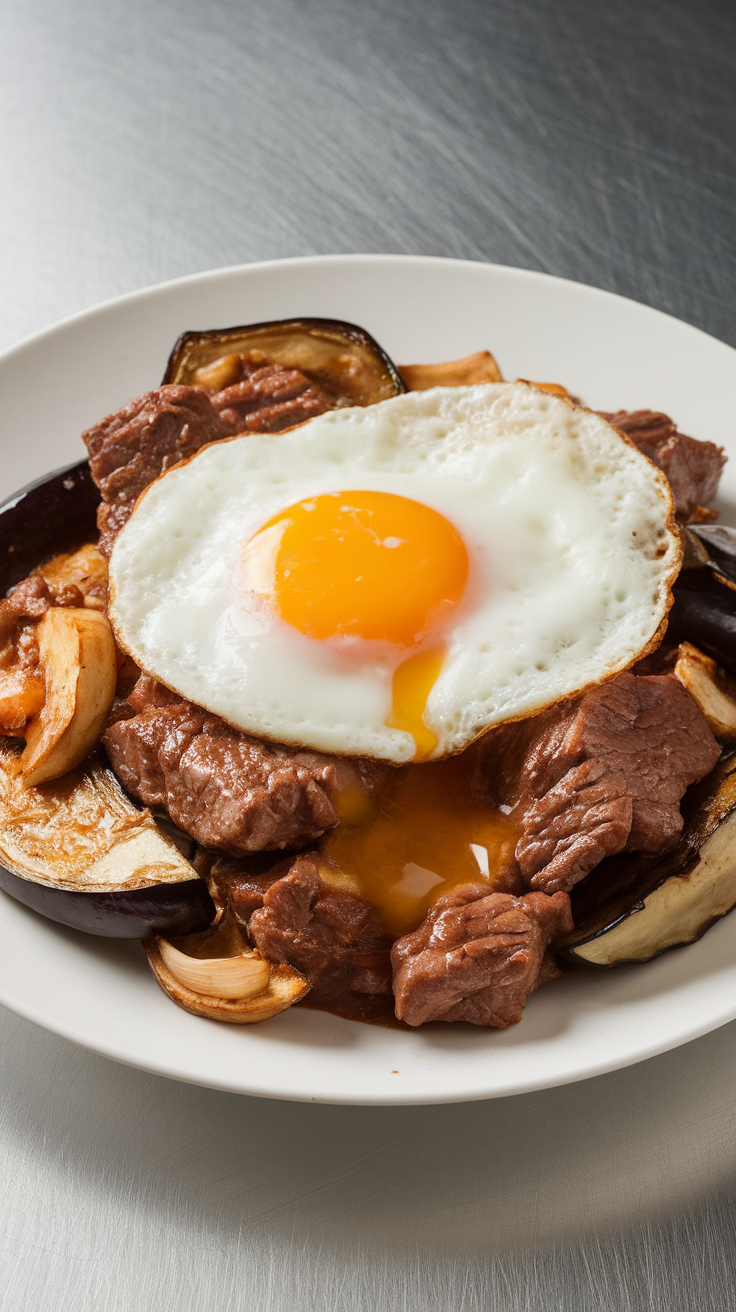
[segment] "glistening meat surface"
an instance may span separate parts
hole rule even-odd
[[[578,702],[489,736],[485,748],[485,771],[496,802],[511,810],[521,829],[516,855],[523,878],[530,887],[548,892],[567,891],[605,857],[623,850],[653,852],[664,850],[677,840],[683,824],[679,804],[687,787],[704,777],[715,764],[721,751],[699,707],[673,676],[637,676],[627,673],[585,694]]]
[[[226,389],[212,395],[199,386],[165,385],[134,399],[82,434],[88,449],[91,472],[102,498],[98,513],[101,550],[108,555],[116,536],[127,520],[139,495],[168,468],[191,456],[206,445],[244,431],[274,432],[299,423],[330,408],[326,397],[300,371],[270,365],[251,372]]]
[[[218,413],[206,392],[196,387],[169,385],[160,387],[133,399],[118,411],[106,417],[82,435],[89,452],[90,471],[102,497],[97,517],[100,533],[100,549],[108,555],[115,537],[129,517],[139,495],[168,468],[193,455],[203,446],[231,435],[234,430]]]
[[[539,985],[560,977],[547,946],[551,941],[572,929],[569,898],[563,892],[551,896],[533,892],[522,897],[490,892],[487,885],[468,884],[439,898],[417,930],[395,941],[392,951],[396,1016],[413,1027],[432,1021],[464,1021],[478,1025],[502,1028],[520,1021],[525,1000]]]
[[[330,759],[307,753],[302,760],[287,748],[267,744],[235,730],[214,715],[175,696],[144,675],[129,698],[137,714],[110,725],[102,741],[121,784],[148,805],[164,807],[173,821],[201,844],[236,855],[262,850],[303,846],[337,823],[337,814],[324,786],[335,777]]]
[[[679,432],[673,421],[665,414],[649,410],[599,412],[614,428],[628,436],[643,453],[663,470],[670,484],[678,517],[685,522],[717,518],[716,513],[703,510],[715,496],[726,457],[723,448],[709,441],[698,440]]]
[[[298,970],[310,981],[310,1005],[354,1014],[371,1015],[386,1010],[384,999],[391,999],[390,938],[386,935],[376,911],[363,899],[326,885],[320,877],[317,861],[308,856],[297,858],[287,875],[275,881],[265,893],[262,907],[251,915],[248,928],[252,939],[262,956],[274,962],[285,962]]]
[[[330,403],[324,393],[300,371],[272,364],[253,369],[241,355],[240,377],[218,392],[212,394],[212,402],[224,422],[229,423],[235,432],[277,432],[305,421],[328,410]]]

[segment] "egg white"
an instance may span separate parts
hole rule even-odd
[[[211,445],[155,482],[144,494],[114,545],[110,561],[111,617],[119,642],[148,674],[247,733],[335,753],[366,755],[399,763],[412,759],[416,748],[410,733],[390,728],[392,667],[370,643],[347,661],[338,644],[312,640],[270,614],[242,585],[241,553],[251,536],[275,513],[309,496],[348,489],[392,492],[430,505],[452,522],[464,538],[472,562],[468,597],[447,633],[445,663],[428,699],[424,720],[438,740],[435,759],[460,750],[491,726],[532,713],[624,669],[648,647],[665,618],[681,554],[668,486],[662,473],[598,416],[525,384],[491,384],[405,394],[369,407],[331,411],[281,435],[248,435]]]

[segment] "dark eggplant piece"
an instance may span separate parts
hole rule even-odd
[[[60,553],[73,551],[85,543],[97,541],[98,532],[96,521],[99,492],[92,480],[88,462],[84,460],[38,479],[0,504],[0,596],[4,596],[10,588],[20,581],[45,560]]]
[[[668,949],[697,940],[712,923],[736,907],[736,753],[723,757],[712,773],[696,787],[686,799],[686,824],[676,848],[663,857],[654,855],[622,855],[603,862],[570,894],[575,930],[554,946],[562,966],[607,967],[624,963],[648,961]]]
[[[714,659],[732,674],[736,676],[736,530],[721,527],[700,526],[682,530],[686,550],[683,568],[673,588],[673,605],[668,617],[667,641],[689,642]]]
[[[105,936],[141,938],[160,933],[185,934],[208,926],[216,912],[205,883],[169,840],[162,836],[149,812],[139,810],[123,792],[112,773],[96,755],[61,778],[35,787],[25,787],[20,775],[21,744],[0,739],[0,888],[41,914],[72,927]],[[40,479],[0,505],[0,596],[49,558],[96,539],[96,509],[99,497],[85,461]]]
[[[307,318],[269,322],[224,329],[185,332],[176,342],[161,383],[199,385],[216,394],[238,381],[244,366],[251,370],[273,365],[298,370],[325,395],[329,408],[369,405],[407,391],[397,368],[370,334],[356,325],[331,319]]]
[[[6,740],[0,743],[0,886],[14,898],[51,919],[80,930],[109,937],[143,938],[155,934],[185,934],[207,927],[216,913],[206,885],[173,843],[161,833],[149,811],[135,808],[101,758],[95,754],[81,767],[52,782],[25,789],[18,770],[18,748]]]

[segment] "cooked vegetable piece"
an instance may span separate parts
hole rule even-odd
[[[73,552],[65,552],[55,556],[41,565],[39,571],[42,576],[53,589],[67,588],[71,586],[78,588],[82,595],[84,606],[105,612],[107,595],[108,563],[95,544],[91,542],[83,545]]]
[[[6,733],[11,735],[22,734],[27,722],[41,711],[45,697],[45,687],[43,677],[37,668],[11,667],[0,670],[0,733]]]
[[[156,981],[167,995],[182,1008],[196,1015],[240,1024],[253,1023],[270,1018],[293,1004],[308,993],[309,985],[302,975],[286,964],[272,965],[250,947],[233,918],[225,914],[206,932],[170,940],[159,936],[143,943]]]
[[[550,394],[563,398],[573,399],[568,391],[563,385],[550,382],[543,382],[519,378],[517,381],[526,383]]]
[[[668,949],[698,939],[712,923],[736,906],[736,753],[721,761],[711,775],[693,790],[686,827],[675,849],[665,856],[619,856],[603,863],[574,890],[571,898],[575,930],[558,944],[563,965],[609,966],[633,961],[646,962]]]
[[[8,741],[0,742],[0,886],[20,901],[56,921],[99,935],[138,938],[155,933],[186,933],[207,926],[216,912],[205,883],[170,841],[162,835],[149,811],[137,809],[123,792],[112,773],[96,755],[61,779],[35,787],[24,787],[18,751]]]
[[[397,368],[369,333],[355,325],[330,319],[293,319],[223,329],[184,333],[174,346],[162,383],[199,385],[216,394],[236,384],[244,374],[273,365],[298,371],[325,394],[329,408],[369,404],[389,398],[406,390]]]
[[[722,742],[736,737],[736,683],[721,670],[713,659],[705,655],[690,643],[681,643],[678,648],[673,673],[690,693],[702,711],[714,735]]]
[[[689,535],[699,542],[704,553],[703,563],[710,562],[712,568],[721,572],[728,579],[736,583],[736,528],[720,525],[700,525],[689,530]]]
[[[685,548],[683,567],[673,589],[673,606],[668,617],[668,640],[689,642],[714,659],[730,673],[736,675],[736,530],[708,528],[682,529]],[[718,534],[718,546],[713,545]],[[732,541],[734,545],[733,554],[730,549]]]
[[[26,788],[62,776],[82,762],[100,738],[115,694],[117,667],[115,644],[108,618],[97,610],[54,607],[46,612],[38,625],[37,634],[41,665],[45,681],[45,696],[43,705],[26,730],[26,745],[19,764]]]
[[[481,351],[473,355],[460,360],[434,364],[400,365],[400,374],[409,391],[427,390],[440,386],[468,386],[480,384],[502,382],[502,376],[495,359],[489,351]]]
[[[22,580],[43,562],[62,553],[70,553],[85,543],[93,541],[97,537],[96,516],[99,493],[92,480],[87,459],[44,477],[6,500],[0,507],[0,595],[5,595],[11,587]]]

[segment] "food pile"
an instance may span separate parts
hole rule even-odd
[[[446,364],[396,367],[366,331],[334,320],[295,320],[182,336],[161,384],[84,433],[90,462],[45,481],[0,512],[6,595],[0,610],[0,887],[43,914],[89,932],[142,938],[156,980],[173,1000],[196,1015],[240,1023],[263,1020],[299,1002],[357,1019],[416,1026],[435,1021],[504,1027],[519,1021],[528,995],[569,968],[648,960],[668,947],[690,942],[736,903],[736,539],[711,509],[725,457],[720,447],[681,434],[667,415],[646,411],[594,414],[556,383],[504,382],[489,352]]]

